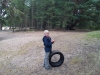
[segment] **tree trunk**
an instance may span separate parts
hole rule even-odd
[[[47,23],[48,29],[50,29],[49,19]]]
[[[36,27],[37,30],[38,28],[38,17],[36,21],[37,22]]]
[[[32,19],[31,17],[31,27],[33,30],[34,26],[33,17],[34,14],[33,13],[34,10],[33,9],[33,0],[32,2],[31,13],[32,17],[31,15]]]
[[[0,24],[0,30],[2,30],[2,24]]]
[[[13,33],[14,31],[14,26],[15,26],[14,24],[12,30],[13,28]]]
[[[25,31],[27,31],[27,27],[28,23],[27,16],[25,18]]]
[[[41,20],[41,31],[43,27],[42,24],[42,18]]]
[[[63,21],[61,20],[60,24],[60,28],[62,28],[62,27],[63,23],[62,25]]]
[[[73,30],[75,30],[75,25],[76,27],[77,23],[79,23],[79,20],[76,20],[74,23],[72,19],[71,23],[72,22],[71,24],[66,26],[66,29]]]
[[[47,22],[45,20],[43,23],[43,28],[45,31],[46,27]]]
[[[67,25],[65,29],[74,30],[75,27],[79,21],[78,20],[74,20],[72,19],[70,24],[68,25]],[[73,15],[74,16],[77,14],[77,10],[74,6]],[[79,0],[72,0],[74,1],[77,6],[78,4]]]

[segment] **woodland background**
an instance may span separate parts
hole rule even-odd
[[[16,29],[20,31],[25,30],[38,30],[51,29],[55,29],[72,30],[77,28],[80,29],[98,30],[100,29],[100,0],[0,0],[0,30],[2,30],[2,26],[11,26],[9,27],[13,29],[13,32]]]

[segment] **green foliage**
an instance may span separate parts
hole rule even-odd
[[[9,2],[8,0],[9,7],[5,8],[7,12],[8,17],[5,19],[4,19],[7,24],[10,25],[16,25],[18,27],[29,27],[30,25],[30,28],[33,27],[37,28],[38,29],[48,28],[46,29],[54,28],[66,28],[69,24],[69,27],[75,27],[79,28],[95,30],[100,29],[100,1],[98,0],[87,0],[81,1],[83,0],[78,1],[68,0],[10,0]],[[19,24],[21,23],[22,25]]]
[[[85,27],[85,29],[96,30],[100,29],[100,25],[99,27],[100,21],[100,17],[99,19],[100,15],[100,12],[98,8],[100,3],[98,2],[100,1],[96,1],[90,0],[81,5],[79,5],[79,9],[81,10],[79,16],[78,14],[78,19],[79,17],[80,21],[77,26],[77,27],[81,28],[80,27],[84,29]]]

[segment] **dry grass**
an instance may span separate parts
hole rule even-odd
[[[18,33],[4,32],[0,32],[0,37],[4,38],[4,40],[1,40],[0,43],[0,75],[100,75],[100,40],[98,39],[85,40],[84,38],[87,37],[86,34],[86,32],[69,32],[55,31],[51,31],[50,35],[55,41],[55,43],[53,45],[53,50],[57,50],[61,51],[64,54],[65,60],[61,67],[52,67],[52,70],[50,71],[45,70],[42,66],[43,66],[44,56],[43,44],[42,42],[43,32],[39,31],[37,32],[22,32]]]

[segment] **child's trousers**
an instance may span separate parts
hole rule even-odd
[[[49,59],[50,52],[46,52],[48,53],[45,53],[44,65],[44,66],[46,69],[50,68]]]

